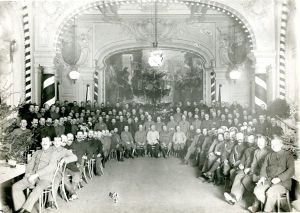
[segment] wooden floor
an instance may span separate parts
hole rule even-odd
[[[196,170],[190,166],[181,164],[179,159],[171,157],[167,159],[160,158],[156,159],[146,157],[144,158],[129,159],[124,162],[117,162],[115,159],[108,162],[105,169],[105,174],[101,177],[95,176],[83,189],[79,191],[79,199],[68,203],[59,199],[59,209],[51,212],[58,212],[75,213],[79,212],[90,213],[109,213],[113,212],[124,213],[164,213],[168,212],[197,213],[221,213],[228,212],[233,213],[248,212],[238,205],[232,206],[228,205],[223,199],[223,194],[222,187],[213,186],[213,184],[203,183],[196,178]],[[118,192],[120,197],[119,202],[115,204],[108,196],[109,192]]]

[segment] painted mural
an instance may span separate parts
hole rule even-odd
[[[196,101],[203,100],[203,82],[204,65],[205,61],[200,56],[190,52],[173,50],[163,50],[163,62],[162,66],[154,68],[148,64],[148,60],[151,50],[147,49],[145,50],[137,50],[119,53],[112,55],[106,60],[105,83],[106,100],[112,103],[121,102],[152,103],[156,104],[163,103],[169,103],[181,101]]]

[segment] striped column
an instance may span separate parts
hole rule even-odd
[[[215,102],[216,100],[216,74],[213,70],[210,74],[211,84],[211,102]]]
[[[280,36],[279,55],[279,98],[284,99],[285,99],[286,93],[286,59],[286,39],[287,27],[288,9],[287,4],[287,0],[283,0],[281,7],[281,17],[280,24],[281,22],[280,29]]]
[[[24,40],[24,49],[25,69],[25,101],[26,103],[31,102],[32,94],[31,75],[31,50],[29,24],[29,12],[28,7],[25,3],[22,8],[23,16],[23,20]]]
[[[95,71],[94,76],[94,101],[98,102],[98,73],[99,72]]]
[[[53,74],[42,74],[42,104],[48,104],[50,106],[55,103],[55,75]]]
[[[267,108],[267,79],[266,74],[255,74],[255,106],[260,107],[263,105],[265,105]]]

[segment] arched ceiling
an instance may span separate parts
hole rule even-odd
[[[227,54],[232,43],[244,43],[248,49],[252,49],[255,42],[252,37],[251,33],[242,20],[232,13],[220,7],[213,5],[190,2],[176,2],[158,1],[158,38],[159,46],[165,48],[169,47],[183,49],[190,49],[204,56],[207,61],[220,59],[226,64],[230,58]],[[57,52],[61,53],[62,43],[74,41],[74,35],[79,40],[81,47],[86,46],[87,49],[93,50],[94,59],[98,59],[119,49],[124,49],[142,47],[151,47],[154,37],[154,2],[132,1],[125,2],[113,2],[109,3],[95,2],[84,6],[65,20],[58,35]],[[92,45],[87,43],[92,40]]]

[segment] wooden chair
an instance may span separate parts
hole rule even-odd
[[[290,199],[289,191],[287,189],[283,194],[279,194],[277,200],[277,212],[281,212],[280,205],[282,200],[283,201],[285,200],[287,204],[288,208],[288,212],[291,212],[292,210]]]
[[[114,159],[118,158],[117,157],[117,153],[115,149],[112,149],[110,152],[109,156],[109,160]]]
[[[92,178],[94,175],[95,164],[96,160],[92,158],[88,160],[88,171],[90,179],[92,179]]]
[[[53,198],[54,204],[55,202],[55,206],[58,210],[58,206],[55,194],[56,194],[54,185],[55,181],[55,180],[62,169],[63,168],[59,165],[58,165],[53,176],[51,183],[46,189],[45,188],[39,198],[39,213],[43,212],[42,211],[43,206],[44,207],[46,202],[47,196],[52,196]]]
[[[62,180],[60,184],[60,191],[62,195],[63,198],[68,202],[69,202],[69,200],[66,193],[65,186],[65,181],[64,183],[65,177],[65,172],[67,165],[67,163],[65,163],[63,167]]]

